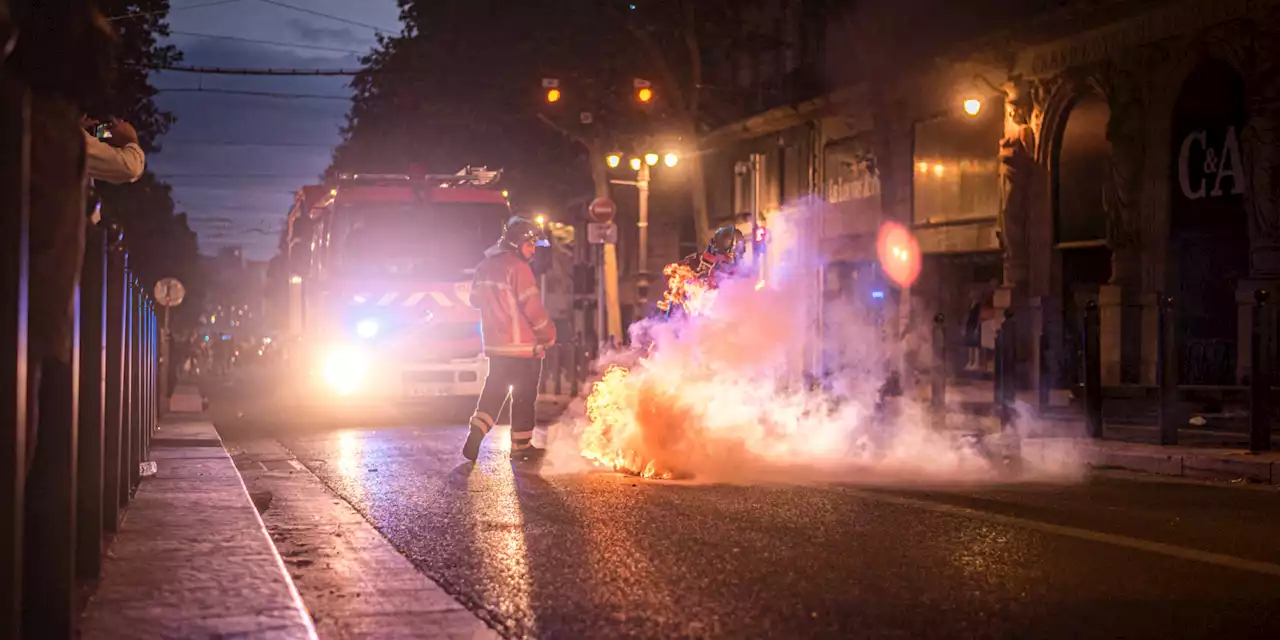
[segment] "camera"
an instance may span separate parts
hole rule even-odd
[[[97,124],[93,129],[93,135],[100,140],[104,140],[111,138],[112,136],[110,129],[110,123]]]

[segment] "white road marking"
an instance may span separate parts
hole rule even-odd
[[[388,293],[378,300],[377,306],[387,306],[396,298],[398,294],[394,292]]]
[[[1030,529],[1047,533],[1106,544],[1244,571],[1276,577],[1280,577],[1280,565],[1175,545],[1074,527],[1055,524],[1024,518],[993,513],[971,508],[930,501],[855,489],[848,489],[854,494],[874,500],[947,514],[978,519],[1008,526]]]
[[[405,307],[410,307],[415,305],[419,302],[427,295],[423,292],[416,292],[409,296],[406,300],[404,304]]]
[[[430,292],[430,294],[436,302],[442,306],[447,307],[451,307],[454,303],[446,295],[442,293],[437,291]]]

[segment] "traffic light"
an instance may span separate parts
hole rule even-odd
[[[650,82],[636,77],[633,81],[634,96],[636,101],[642,105],[650,105],[653,101],[655,96]]]
[[[563,95],[557,78],[542,78],[542,87],[545,92],[545,99],[548,104],[554,104],[560,101]]]

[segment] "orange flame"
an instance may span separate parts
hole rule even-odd
[[[692,315],[701,315],[707,311],[715,297],[714,291],[704,279],[700,278],[692,268],[679,263],[673,263],[666,266],[663,271],[667,279],[667,289],[664,293],[664,299],[656,305],[660,310],[666,311],[673,305],[683,306],[686,312]]]
[[[582,455],[598,465],[617,471],[649,478],[665,479],[671,477],[671,472],[660,468],[657,459],[646,453],[654,449],[652,442],[646,442],[646,431],[636,426],[626,407],[633,406],[637,396],[649,396],[654,390],[648,385],[638,387],[629,380],[629,369],[616,365],[609,368],[601,380],[593,384],[592,390],[585,403],[590,423],[581,440]]]

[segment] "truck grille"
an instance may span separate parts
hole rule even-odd
[[[477,381],[477,376],[475,372],[469,371],[456,372],[452,371],[411,371],[403,373],[403,381],[407,384],[451,384],[457,382],[465,383]]]

